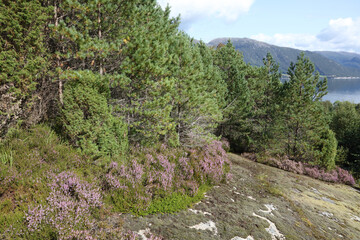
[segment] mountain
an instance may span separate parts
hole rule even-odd
[[[360,54],[354,53],[344,52],[340,52],[322,51],[318,51],[315,53],[318,53],[340,64],[344,66],[346,66],[352,68],[360,69]]]
[[[280,63],[280,70],[285,74],[291,62],[296,62],[298,56],[303,50],[285,47],[281,47],[250,39],[246,38],[217,38],[209,42],[208,45],[216,47],[219,43],[226,44],[229,39],[230,39],[236,49],[243,53],[245,62],[252,64],[250,65],[262,66],[263,64],[262,60],[268,52],[272,55],[276,62]],[[360,55],[356,54],[348,53],[324,52],[320,52],[304,51],[306,56],[313,62],[317,71],[322,75],[333,77],[360,77]]]

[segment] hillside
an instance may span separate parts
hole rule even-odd
[[[277,46],[254,40],[246,38],[230,38],[235,48],[243,54],[245,62],[249,63],[256,66],[262,66],[263,64],[262,60],[268,52],[273,56],[274,60],[280,64],[280,70],[285,74],[291,62],[296,62],[297,56],[303,51],[296,49]],[[343,57],[338,59],[342,59],[342,61],[338,61],[336,57],[330,57],[332,52],[325,52],[321,53],[317,52],[305,51],[306,56],[315,64],[315,68],[322,75],[338,77],[343,77],[347,76],[356,77],[360,76],[360,68],[355,68],[357,57],[352,61],[345,61]],[[216,46],[221,43],[226,44],[229,38],[218,38],[209,42],[208,45],[212,46]],[[338,56],[335,53],[334,56]],[[345,56],[344,54],[340,56]]]
[[[17,1],[2,1],[0,47],[0,240],[17,240],[104,239],[138,240],[154,231],[151,240],[172,239],[241,239],[245,236],[249,239],[274,239],[329,239],[333,236],[353,239],[359,235],[359,194],[351,188],[339,184],[360,185],[360,110],[359,105],[347,102],[333,104],[321,101],[327,92],[327,82],[317,74],[314,78],[315,65],[301,52],[299,56],[292,51],[274,56],[283,57],[285,62],[297,58],[289,70],[289,84],[283,83],[276,59],[267,54],[265,61],[267,67],[257,67],[246,63],[241,53],[229,42],[221,47],[213,48],[202,42],[196,43],[179,28],[180,19],[171,17],[170,8],[162,9],[155,1],[99,1],[60,1],[21,0]],[[250,159],[315,178],[312,179],[264,166],[232,154],[228,151],[242,153]],[[326,60],[317,60],[317,68],[328,74],[341,64],[328,60],[333,64],[325,71]],[[253,50],[270,48],[267,44],[257,43]],[[318,179],[337,184],[326,184],[313,179]],[[318,53],[317,58],[328,59]]]
[[[345,52],[340,52],[322,51],[317,51],[316,53],[320,54],[342,65],[347,67],[356,69],[360,69],[360,54]]]
[[[120,222],[124,223],[123,227],[140,233],[146,239],[145,235],[151,233],[158,234],[167,239],[222,239],[231,240],[286,239],[357,239],[360,234],[360,192],[346,185],[331,184],[312,179],[308,177],[287,172],[251,161],[233,154],[229,154],[233,164],[232,170],[233,178],[230,184],[222,184],[212,189],[205,195],[205,199],[194,205],[191,209],[182,211],[176,214],[159,214],[139,218],[131,215],[115,215],[108,218],[108,224],[116,225]]]

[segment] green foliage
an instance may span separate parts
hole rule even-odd
[[[4,152],[0,153],[0,162],[5,165],[8,164],[11,168],[13,164],[13,157],[11,149],[8,153],[6,150]]]
[[[338,141],[340,148],[339,162],[341,166],[350,170],[353,171],[355,176],[358,177],[360,176],[360,138],[360,114],[356,109],[356,105],[352,103],[348,102],[335,102],[332,109],[331,113],[330,113],[332,117],[330,125],[331,128],[335,133],[336,138]]]
[[[321,141],[320,142],[322,146],[319,147],[321,154],[320,161],[319,165],[324,167],[328,170],[334,169],[335,167],[337,151],[337,141],[335,137],[335,135],[333,131],[329,129],[326,129],[321,137]]]
[[[197,44],[201,55],[201,59],[203,67],[203,77],[205,80],[204,86],[209,94],[211,98],[215,98],[217,100],[217,104],[220,109],[222,109],[226,106],[225,97],[227,93],[227,87],[225,81],[221,76],[221,72],[219,68],[215,64],[215,49],[209,47],[203,42],[201,41]]]
[[[347,148],[341,147],[343,146],[338,145],[336,157],[335,161],[336,165],[340,166],[344,166],[346,163],[348,157],[349,151]]]
[[[214,53],[214,62],[220,72],[222,79],[226,84],[227,92],[225,96],[225,101],[226,105],[223,109],[224,118],[218,129],[219,134],[229,139],[230,142],[233,149],[237,151],[243,151],[249,140],[249,126],[246,120],[250,112],[250,95],[248,87],[245,80],[245,74],[247,67],[241,54],[237,52],[230,41],[225,45],[219,45]]]
[[[34,115],[34,122],[47,119],[72,146],[65,143],[46,125],[38,125],[27,130],[16,128],[9,131],[4,141],[0,142],[0,238],[53,239],[61,237],[59,229],[42,224],[41,231],[30,232],[24,226],[25,213],[31,206],[48,206],[53,185],[49,177],[65,173],[63,180],[72,179],[94,191],[98,200],[104,197],[106,210],[134,213],[140,215],[177,212],[200,200],[211,185],[226,181],[230,163],[220,141],[213,141],[215,131],[230,140],[232,149],[239,151],[249,151],[283,153],[298,161],[304,161],[331,169],[335,167],[335,161],[354,171],[358,171],[360,124],[359,110],[350,104],[321,105],[320,100],[326,92],[326,79],[321,80],[312,63],[302,53],[289,69],[290,80],[281,85],[279,67],[269,53],[265,58],[262,67],[255,67],[245,64],[243,57],[230,42],[215,49],[207,47],[203,42],[197,43],[178,30],[179,18],[170,18],[170,9],[162,10],[155,0],[145,1],[141,0],[127,1],[123,0],[21,1],[0,1],[5,8],[0,12],[0,66],[1,90],[28,114]],[[100,202],[84,223],[89,228],[92,224],[86,221],[100,217]],[[0,109],[0,123],[4,122],[1,117],[17,119],[9,109]],[[278,189],[269,188],[264,177],[263,184],[271,194],[281,195]],[[70,196],[73,206],[79,204],[80,196]],[[67,224],[71,226],[74,212],[70,212]],[[53,218],[64,209],[60,208],[50,214]],[[332,116],[331,131],[328,127],[328,119]],[[73,230],[83,230],[83,226],[74,226]],[[287,161],[296,167],[304,164]],[[340,146],[337,155],[337,139]],[[58,106],[50,110],[49,106]]]
[[[177,32],[177,28],[178,24],[176,19],[169,19],[169,9],[164,11],[157,5],[156,1],[136,1],[127,3],[128,7],[124,13],[127,18],[133,21],[127,21],[127,34],[124,40],[124,47],[121,52],[122,61],[118,71],[122,73],[121,78],[117,79],[113,84],[112,95],[113,101],[117,114],[124,116],[129,126],[129,138],[131,142],[147,144],[151,145],[162,139],[167,139],[174,131],[174,125],[170,125],[172,121],[170,115],[172,110],[171,95],[174,85],[174,81],[169,70],[168,62],[171,58],[169,51],[170,42],[174,37]]]
[[[282,121],[284,134],[281,140],[285,145],[284,146],[287,155],[292,158],[308,161],[318,161],[322,151],[313,147],[320,141],[320,134],[328,129],[328,124],[322,106],[318,103],[326,93],[327,84],[326,79],[321,80],[318,73],[313,75],[315,67],[303,53],[298,58],[297,62],[290,65],[288,73],[290,76],[290,80],[284,83],[282,90]]]
[[[332,111],[332,120],[330,125],[333,130],[336,134],[339,144],[349,147],[357,141],[353,141],[357,138],[357,132],[360,126],[360,115],[355,108],[355,104],[348,102],[334,102],[334,108]]]
[[[198,191],[194,196],[190,196],[185,194],[176,192],[162,198],[154,199],[146,210],[138,212],[139,215],[145,215],[163,213],[172,213],[189,208],[190,207],[195,203],[198,202],[203,199],[204,195],[210,188],[210,186],[206,185],[201,185]]]
[[[0,74],[1,84],[10,83],[10,91],[15,93],[19,97],[29,96],[35,89],[37,82],[47,67],[46,54],[46,50],[43,42],[44,36],[42,31],[48,17],[47,12],[47,8],[44,8],[39,1],[25,1],[0,1],[1,8],[0,17]]]
[[[268,52],[267,56],[263,60],[264,66],[260,68],[253,67],[248,70],[247,75],[248,87],[250,91],[251,99],[251,111],[247,120],[249,124],[250,138],[251,140],[248,147],[249,150],[257,152],[262,152],[269,148],[272,140],[277,138],[277,131],[279,131],[279,116],[278,112],[279,108],[279,93],[281,85],[280,79],[281,75],[279,71],[279,65],[275,63],[271,55]],[[270,147],[274,149],[274,146]]]
[[[40,119],[46,110],[42,109],[45,104],[39,106],[38,103],[44,100],[39,96],[39,92],[45,80],[47,72],[50,66],[48,60],[49,52],[44,41],[46,36],[44,29],[49,18],[49,9],[41,4],[38,0],[31,1],[23,0],[15,1],[1,0],[0,4],[0,93],[1,97],[0,102],[0,137],[4,136],[9,128],[21,122],[26,126]],[[36,114],[32,114],[40,109]]]
[[[173,57],[169,65],[174,81],[174,86],[172,89],[172,99],[171,103],[172,107],[171,117],[174,124],[174,128],[178,136],[179,140],[183,145],[192,146],[202,145],[216,126],[217,122],[222,119],[222,114],[218,104],[218,99],[213,97],[218,94],[222,96],[222,89],[211,88],[210,84],[216,87],[215,82],[219,79],[213,79],[210,75],[205,76],[203,60],[199,46],[192,43],[191,38],[180,32],[172,42],[169,50]],[[211,57],[210,52],[207,57]],[[209,68],[207,71],[211,71]]]
[[[95,156],[112,155],[124,155],[128,149],[127,136],[127,125],[119,118],[113,116],[110,108],[107,103],[107,98],[109,94],[108,86],[104,80],[99,74],[95,74],[89,71],[75,71],[62,75],[69,80],[65,85],[64,94],[64,102],[61,119],[60,123],[63,127],[65,134],[75,146],[78,146],[87,154]]]

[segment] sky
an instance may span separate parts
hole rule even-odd
[[[249,38],[280,46],[296,48],[304,50],[335,51],[344,51],[360,53],[360,0],[157,0],[161,7],[165,8],[169,4],[172,16],[181,16],[181,20],[180,29],[184,31],[193,38],[207,42],[220,37],[230,37]]]

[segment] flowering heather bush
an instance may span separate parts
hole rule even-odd
[[[304,167],[302,162],[298,162],[287,159],[286,159],[279,163],[283,165],[282,166],[281,168],[287,171],[293,172],[299,174],[304,174]]]
[[[81,180],[73,172],[63,172],[59,174],[51,176],[52,180],[50,185],[51,191],[46,205],[39,205],[29,209],[26,215],[26,221],[29,232],[33,232],[40,231],[47,227],[53,231],[59,239],[95,239],[91,234],[89,230],[95,224],[91,215],[93,209],[102,207],[102,199],[99,188],[85,181]]]
[[[280,160],[273,158],[267,158],[264,162],[271,165],[284,170],[300,174],[307,175],[313,178],[329,182],[340,183],[351,185],[355,185],[355,181],[352,175],[347,171],[338,167],[330,171],[326,171],[325,169],[318,166],[314,166],[312,165],[294,161],[287,158]],[[255,154],[247,154],[249,153],[241,155],[251,160],[257,161]]]
[[[119,165],[115,162],[110,163],[106,174],[104,178],[104,188],[113,193],[113,199],[130,199],[127,204],[138,205],[134,208],[147,208],[152,199],[160,198],[171,195],[173,193],[184,193],[193,196],[198,192],[200,185],[205,184],[215,184],[220,182],[226,180],[230,162],[226,153],[222,146],[223,142],[218,141],[213,142],[201,148],[184,150],[178,149],[172,149],[163,144],[158,150],[154,149],[147,149],[137,152],[137,155],[127,164]]]
[[[316,165],[315,167],[305,167],[304,169],[305,175],[307,175],[311,177],[316,179],[320,179],[320,175],[321,177],[319,169]]]
[[[352,175],[347,171],[339,167],[337,167],[336,170],[338,174],[338,178],[340,182],[350,185],[355,185],[355,181]]]
[[[192,151],[190,156],[193,162],[198,162],[195,166],[195,170],[199,178],[201,183],[210,182],[208,183],[214,184],[218,183],[226,178],[225,171],[225,166],[230,164],[227,154],[222,147],[223,143],[219,141],[214,141],[210,144],[206,145],[199,151]]]
[[[329,182],[339,182],[338,175],[338,174],[336,170],[326,171],[323,169],[322,168],[319,172],[320,176],[321,176],[321,180],[323,180]]]

